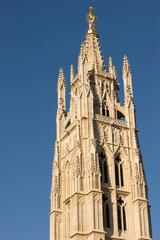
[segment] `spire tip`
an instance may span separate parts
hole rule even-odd
[[[96,16],[95,16],[93,7],[89,7],[89,9],[87,15],[87,21],[89,26],[88,33],[91,33],[96,32],[95,27]]]

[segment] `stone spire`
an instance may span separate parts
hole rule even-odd
[[[113,66],[112,57],[109,57],[109,73],[111,78],[116,79],[117,77],[115,66]]]
[[[129,99],[133,98],[132,80],[132,77],[130,65],[128,59],[129,58],[125,55],[123,59],[123,66],[122,71],[124,86],[125,101],[129,100]]]
[[[126,75],[130,72],[130,66],[127,55],[124,55],[123,60],[123,75],[127,76]]]
[[[101,53],[99,39],[96,29],[95,23],[96,19],[93,8],[91,7],[90,7],[87,14],[88,30],[86,34],[85,39],[81,46],[79,60],[79,64],[81,64],[87,62],[87,71],[91,70],[95,67],[95,71],[98,72],[104,71],[105,67],[103,58]]]
[[[71,64],[70,69],[70,81],[71,85],[74,79],[74,68],[73,64]]]
[[[66,108],[66,85],[65,81],[64,72],[62,68],[60,68],[58,78],[57,90],[58,94],[58,108],[61,109],[65,110]]]
[[[65,85],[65,80],[63,68],[61,68],[59,69],[58,80],[58,86],[60,86],[64,85],[65,87],[66,83]]]

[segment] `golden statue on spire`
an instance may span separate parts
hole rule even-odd
[[[95,31],[95,27],[96,15],[95,17],[93,7],[89,7],[89,10],[87,16],[87,21],[89,25],[89,28],[88,33],[93,33],[91,32]]]

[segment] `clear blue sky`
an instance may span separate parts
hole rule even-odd
[[[134,91],[137,113],[138,127],[140,131],[140,140],[148,183],[152,215],[153,234],[155,240],[160,240],[160,177],[160,146],[159,142],[160,134],[160,112],[159,107],[160,71],[159,59],[160,53],[159,43],[160,39],[160,33],[158,24],[160,23],[160,1],[136,0],[132,1],[124,0],[101,0],[97,1],[79,0],[8,0],[0,1],[0,240],[49,240],[49,196],[51,177],[51,170],[55,132],[56,96],[56,88],[58,69],[61,65],[65,68],[67,84],[69,82],[69,67],[71,63],[77,64],[77,59],[80,45],[86,31],[86,13],[89,6],[95,7],[97,17],[97,27],[104,57],[107,65],[108,58],[111,54],[114,63],[118,69],[118,73],[122,90],[121,75],[122,56],[127,53],[131,64],[133,76]]]

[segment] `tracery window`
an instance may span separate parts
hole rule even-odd
[[[115,159],[115,176],[116,186],[121,187],[125,186],[124,185],[124,178],[123,167],[122,162],[120,156],[116,156]]]
[[[102,103],[102,115],[108,117],[110,116],[109,110],[106,102],[106,98],[105,98]]]
[[[117,119],[125,121],[125,117],[124,114],[123,114],[119,111],[117,111]]]
[[[102,184],[106,184],[109,183],[108,168],[107,164],[107,160],[106,156],[102,151],[99,155],[99,162],[101,177],[101,182]]]
[[[118,229],[122,231],[126,231],[127,229],[126,213],[126,207],[124,203],[124,202],[121,197],[119,197],[117,203],[117,213],[118,225]]]

